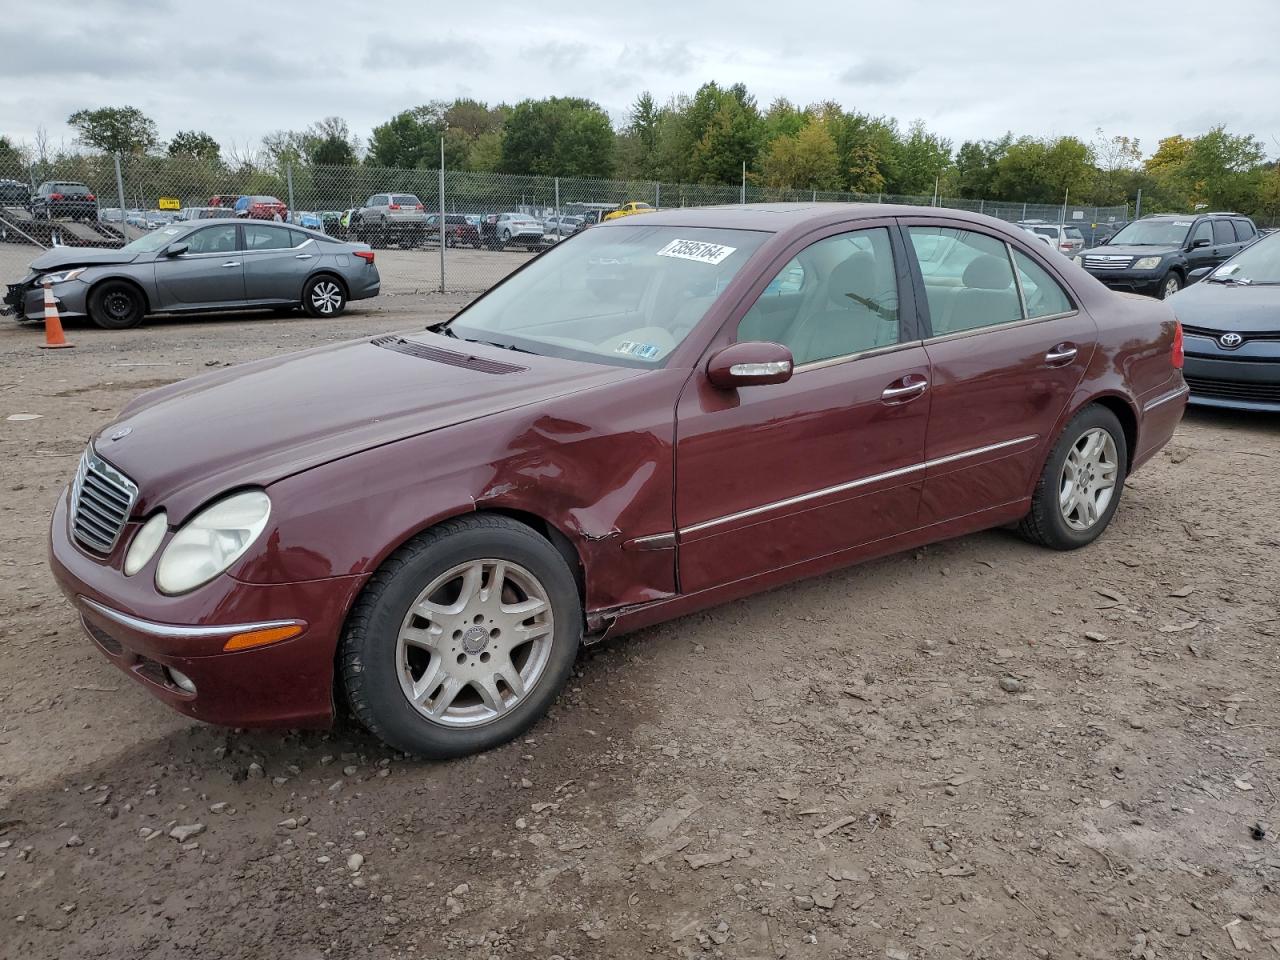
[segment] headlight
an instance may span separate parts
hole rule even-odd
[[[156,584],[160,592],[171,595],[187,592],[211,580],[227,569],[244,554],[265,527],[270,514],[270,500],[264,491],[248,491],[230,496],[214,504],[186,523],[174,536],[161,556],[156,573]]]
[[[124,570],[125,576],[132,576],[141,570],[152,559],[159,547],[168,528],[167,515],[162,511],[149,518],[133,539],[125,558]]]
[[[66,270],[54,273],[46,274],[39,278],[39,282],[42,283],[46,280],[54,284],[65,282],[75,279],[82,275],[89,267],[79,267],[72,269]]]
[[[1083,256],[1077,255],[1072,257],[1073,262],[1078,265],[1083,265]]]
[[[1154,269],[1160,266],[1163,258],[1158,256],[1140,258],[1133,264],[1133,269],[1144,270]]]

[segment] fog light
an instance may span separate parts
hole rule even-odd
[[[193,681],[183,673],[171,667],[165,666],[165,673],[168,680],[183,691],[194,695],[196,692],[196,687]]]

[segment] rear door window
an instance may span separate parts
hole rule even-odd
[[[246,250],[253,251],[260,250],[287,249],[294,245],[290,236],[297,233],[284,228],[260,224],[246,224],[244,228]]]
[[[1237,239],[1235,232],[1229,220],[1212,220],[1213,238],[1215,244],[1228,244],[1235,243]]]
[[[1018,290],[1006,246],[1001,240],[978,232],[947,227],[910,226],[907,231],[923,277],[933,336],[942,336],[1017,321],[1023,319]]]
[[[1017,266],[1018,277],[1026,307],[1027,318],[1040,318],[1069,312],[1075,309],[1070,299],[1057,281],[1052,278],[1046,270],[1021,251],[1014,250],[1014,259]]]

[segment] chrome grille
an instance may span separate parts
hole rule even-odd
[[[71,489],[71,523],[73,536],[81,545],[94,552],[104,555],[109,554],[118,541],[138,496],[138,488],[133,482],[99,457],[89,448],[81,458]]]
[[[1083,257],[1083,266],[1088,269],[1098,269],[1102,270],[1113,269],[1126,269],[1132,265],[1134,258],[1127,256],[1108,255],[1104,256],[1095,255]]]

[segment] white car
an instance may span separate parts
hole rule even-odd
[[[1082,232],[1076,227],[1035,220],[1029,220],[1016,223],[1019,228],[1040,238],[1053,249],[1067,256],[1073,256],[1084,249],[1085,243]]]

